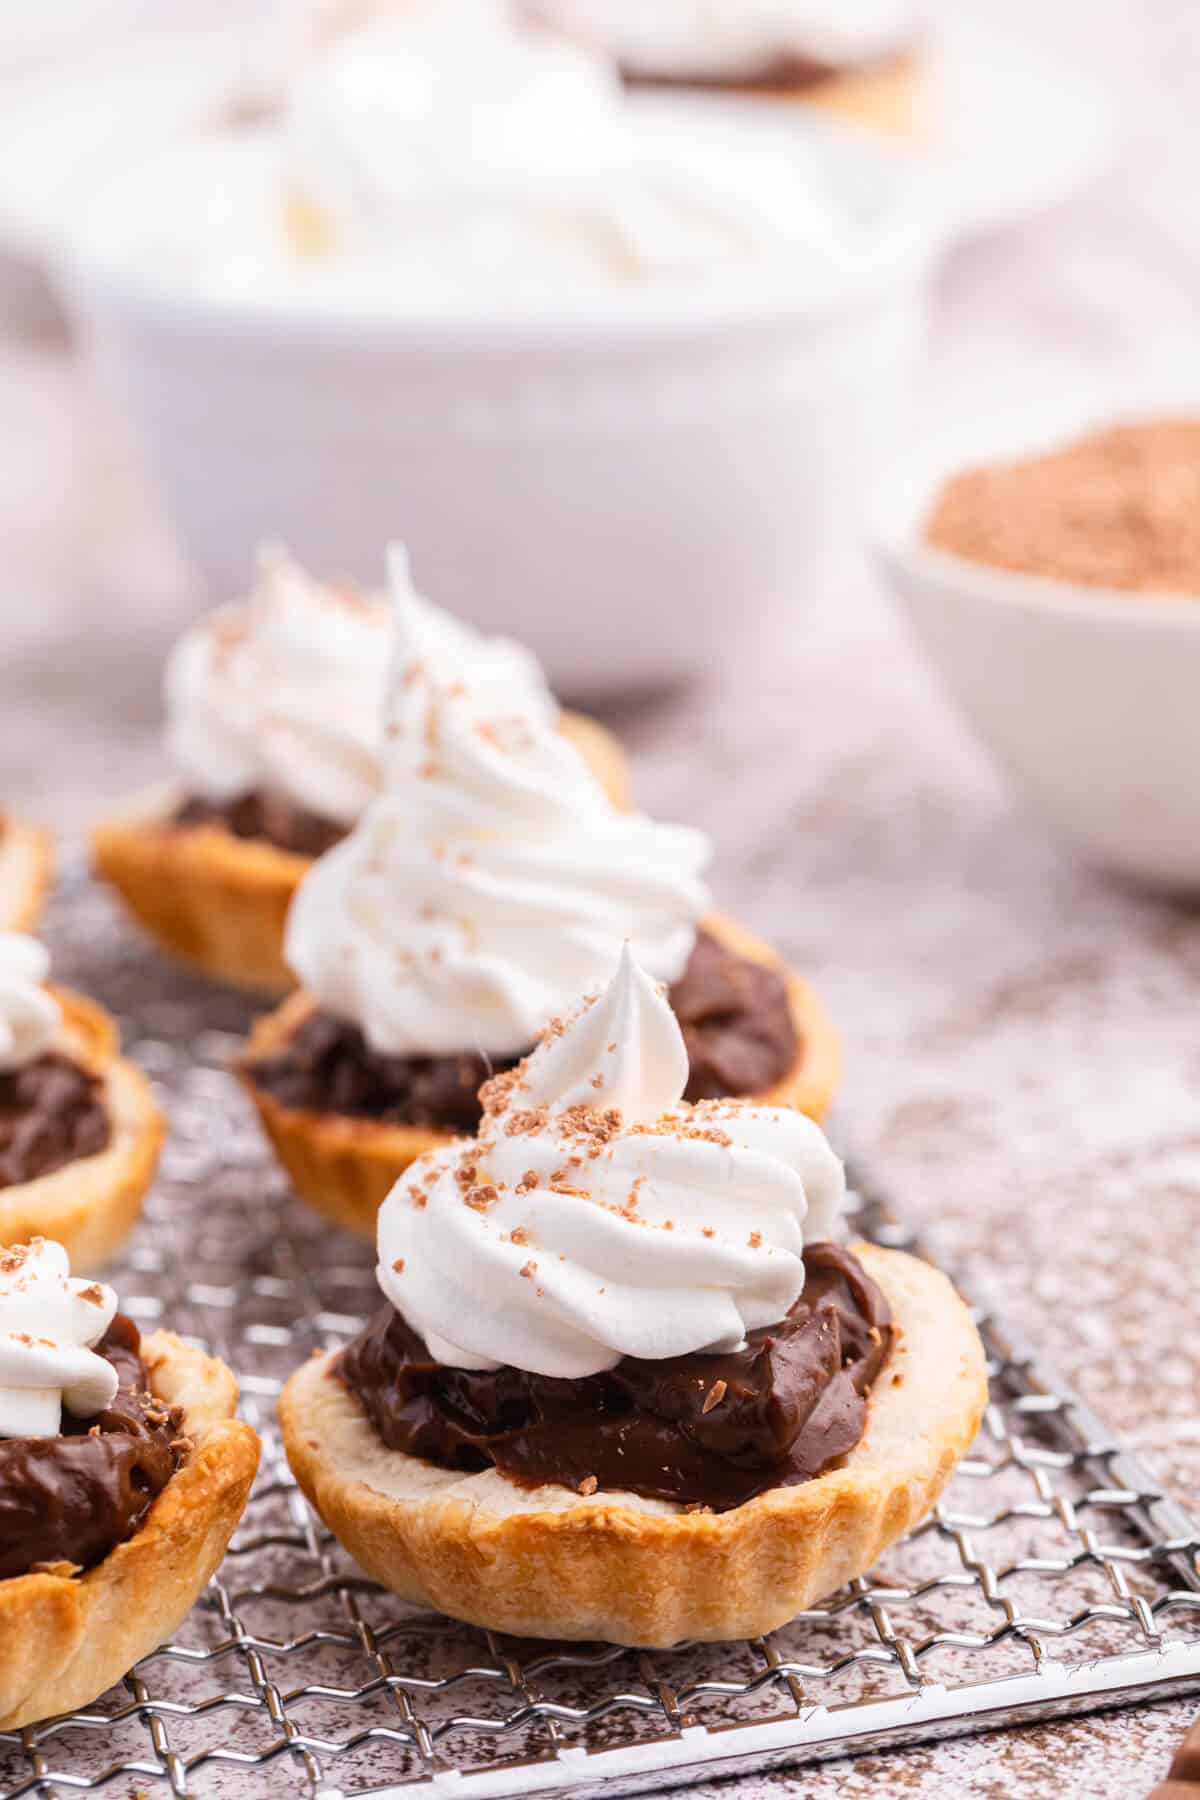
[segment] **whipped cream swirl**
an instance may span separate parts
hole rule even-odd
[[[437,728],[430,720],[430,691],[470,687],[476,709],[499,713],[519,713],[553,727],[561,713],[536,655],[512,639],[485,635],[423,597],[413,585],[408,554],[401,544],[391,544],[387,553],[393,625],[390,683],[379,725],[385,736],[385,768],[404,768],[423,761],[431,732]]]
[[[836,67],[868,62],[905,47],[917,33],[917,9],[912,0],[527,0],[528,10],[612,54],[630,74],[721,79],[752,78],[783,56],[805,57]]]
[[[407,0],[405,6],[366,10],[307,62],[278,117],[255,129],[195,135],[164,160],[111,188],[83,236],[83,251],[157,289],[185,290],[223,308],[277,309],[345,318],[551,316],[560,322],[565,308],[676,313],[680,292],[712,287],[760,302],[767,273],[786,295],[835,292],[860,262],[868,220],[826,167],[827,156],[782,121],[626,94],[613,62],[597,45],[530,21],[528,0]],[[722,0],[727,18],[740,14],[741,0]],[[640,0],[642,14],[657,15],[659,0]]]
[[[567,206],[628,172],[632,148],[623,127],[617,72],[603,59],[566,40],[522,24],[503,0],[410,0],[408,5],[350,34],[295,86],[287,121],[284,157],[292,191],[327,228],[305,242],[302,209],[297,250],[349,254],[426,236],[441,251],[456,234],[462,256],[484,259],[507,218],[525,209],[531,222],[541,209]]]
[[[326,1010],[361,1027],[371,1047],[382,1054],[519,1053],[534,1042],[547,1020],[608,974],[626,937],[656,978],[675,980],[686,966],[709,897],[700,876],[710,850],[703,834],[616,810],[573,746],[559,732],[544,692],[493,679],[487,657],[450,681],[426,647],[443,627],[428,605],[400,586],[396,594],[398,650],[389,714],[385,788],[350,836],[320,860],[302,884],[289,914],[284,955],[299,980]]]
[[[0,932],[0,1073],[24,1067],[46,1051],[53,1042],[61,1021],[61,1008],[44,986],[50,970],[50,955],[38,940],[20,933]]]
[[[659,119],[628,102],[612,60],[579,40],[538,27],[505,0],[414,0],[404,11],[351,36],[296,89],[284,138],[284,238],[293,260],[294,287],[333,280],[348,300],[390,290],[411,304],[444,305],[500,290],[515,300],[541,301],[574,289],[635,286],[778,254],[840,256],[852,233],[795,143],[684,116]]]
[[[67,1250],[55,1242],[36,1237],[29,1244],[0,1250],[0,1438],[52,1436],[60,1431],[63,1406],[75,1417],[90,1418],[111,1405],[119,1386],[116,1369],[93,1349],[110,1326],[118,1303],[114,1291],[104,1284],[71,1278]]]
[[[256,586],[246,603],[218,608],[183,637],[169,657],[165,677],[167,748],[190,792],[218,803],[252,792],[267,793],[334,823],[351,825],[379,787],[383,708],[389,647],[387,606],[381,597],[315,581],[279,547],[261,551]]]
[[[626,947],[609,988],[562,1026],[551,1027],[539,1048],[518,1070],[495,1079],[479,1138],[423,1156],[398,1182],[378,1215],[378,1279],[385,1295],[446,1366],[475,1369],[509,1366],[552,1377],[579,1378],[606,1370],[626,1356],[649,1359],[738,1348],[749,1331],[783,1319],[803,1291],[803,1244],[831,1238],[844,1196],[844,1172],[819,1127],[798,1112],[739,1101],[681,1102],[688,1064],[682,1037],[669,1005]]]

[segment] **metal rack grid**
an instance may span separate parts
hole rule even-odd
[[[264,1468],[223,1568],[177,1635],[87,1711],[0,1738],[0,1800],[101,1790],[183,1796],[352,1796],[394,1789],[406,1800],[437,1796],[627,1795],[776,1763],[794,1763],[1176,1692],[1200,1680],[1200,1537],[1197,1526],[1158,1490],[1137,1463],[986,1310],[979,1318],[990,1356],[993,1400],[981,1439],[934,1516],[864,1579],[764,1640],[651,1653],[505,1640],[409,1609],[362,1577],[308,1510],[290,1479],[273,1419],[279,1385],[310,1350],[347,1339],[376,1301],[370,1251],[324,1229],[285,1190],[225,1069],[250,1014],[246,1004],[168,971],[115,920],[106,898],[76,875],[63,886],[48,929],[58,978],[87,988],[112,1007],[171,1110],[172,1132],[147,1218],[114,1276],[125,1306],[148,1329],[161,1321],[210,1345],[240,1372],[246,1415],[264,1436]],[[887,1245],[922,1249],[877,1196],[859,1196],[859,1228]]]

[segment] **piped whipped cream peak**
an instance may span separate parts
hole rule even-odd
[[[311,870],[290,909],[284,954],[297,977],[327,1011],[362,1028],[371,1048],[385,1055],[449,1054],[466,1050],[507,1057],[527,1050],[549,1018],[608,977],[626,938],[656,979],[675,981],[686,967],[709,896],[700,876],[711,851],[702,833],[616,810],[578,753],[557,729],[556,710],[532,662],[517,646],[471,634],[414,594],[394,566],[398,640],[388,714],[385,789],[350,835]]]
[[[0,1073],[24,1067],[46,1051],[53,1041],[61,1021],[61,1009],[53,996],[44,986],[49,974],[50,955],[38,940],[20,933],[0,932]]]
[[[739,1348],[749,1331],[780,1322],[803,1292],[803,1245],[832,1237],[845,1193],[844,1173],[819,1127],[795,1111],[739,1101],[681,1102],[688,1069],[681,1034],[665,998],[626,949],[609,987],[564,1022],[552,1022],[538,1048],[518,1069],[489,1083],[480,1135],[423,1157],[398,1182],[379,1213],[378,1278],[384,1293],[441,1363],[470,1370],[509,1366],[552,1377],[579,1378],[614,1367],[624,1357],[652,1359]]]
[[[388,568],[394,627],[390,683],[386,709],[387,761],[405,764],[425,759],[438,692],[449,689],[460,695],[469,692],[472,704],[483,715],[512,713],[555,725],[560,711],[537,657],[511,638],[487,636],[428,600],[414,587],[408,554],[403,545],[393,543],[388,550]]]
[[[519,1086],[522,1106],[561,1112],[575,1106],[618,1110],[624,1125],[650,1124],[680,1103],[689,1077],[688,1052],[677,1020],[655,983],[637,963],[628,942],[623,947],[616,973],[606,990],[585,1004],[567,1028],[552,1022],[537,1053],[526,1061]]]
[[[63,1407],[77,1418],[90,1418],[110,1407],[119,1386],[115,1368],[92,1349],[106,1333],[116,1311],[117,1297],[108,1285],[71,1278],[67,1251],[57,1242],[35,1237],[29,1244],[0,1250],[0,1438],[52,1436],[60,1431]]]
[[[379,788],[389,644],[388,609],[383,597],[313,579],[280,546],[261,549],[256,584],[246,602],[217,608],[188,632],[172,651],[165,673],[167,750],[191,793],[219,803],[256,791],[279,798],[335,824],[351,825]]]

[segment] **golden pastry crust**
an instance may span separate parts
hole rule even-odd
[[[94,827],[91,839],[93,869],[117,892],[134,918],[161,946],[185,964],[217,981],[266,997],[280,997],[296,987],[283,958],[284,928],[291,900],[313,861],[263,842],[238,838],[217,823],[173,828],[169,821],[184,796],[177,788],[160,788]],[[582,715],[563,713],[561,730],[574,743],[616,806],[628,805],[628,774],[624,754],[616,738],[601,723]]]
[[[258,1464],[259,1442],[251,1427],[235,1419],[237,1381],[226,1365],[162,1330],[143,1341],[142,1352],[153,1394],[184,1409],[182,1433],[193,1441],[185,1459],[132,1537],[85,1574],[33,1573],[0,1581],[0,1729],[7,1730],[88,1704],[173,1633],[219,1565],[245,1505]]]
[[[135,1224],[154,1175],[166,1125],[142,1071],[119,1055],[116,1025],[105,1009],[77,994],[57,987],[54,991],[64,1014],[58,1046],[101,1077],[111,1124],[110,1142],[102,1152],[76,1160],[35,1180],[0,1189],[0,1244],[20,1244],[39,1234],[64,1244],[75,1268],[95,1268],[107,1261]]]
[[[397,1179],[416,1158],[453,1140],[450,1132],[288,1107],[255,1085],[252,1073],[253,1059],[270,1053],[287,1040],[314,1008],[312,997],[299,992],[254,1024],[240,1071],[242,1083],[258,1111],[265,1132],[298,1194],[326,1219],[366,1239],[373,1241],[377,1212]],[[756,1099],[768,1104],[793,1107],[820,1121],[828,1107],[840,1073],[841,1047],[824,1007],[809,985],[792,971],[784,971],[800,1046],[792,1071]],[[729,918],[714,914],[705,921],[707,929],[741,957],[783,968],[774,950]]]
[[[315,1357],[291,1378],[280,1399],[285,1451],[302,1490],[332,1531],[371,1576],[405,1598],[490,1629],[522,1636],[606,1641],[646,1648],[751,1637],[774,1629],[870,1568],[884,1550],[928,1513],[976,1434],[988,1394],[983,1349],[967,1309],[940,1271],[908,1255],[858,1244],[854,1251],[887,1294],[897,1329],[896,1343],[873,1390],[865,1435],[841,1467],[795,1487],[774,1489],[725,1514],[686,1513],[674,1504],[600,1492],[586,1498],[564,1487],[518,1488],[493,1471],[465,1476],[384,1448],[354,1398],[329,1371],[334,1352]]]
[[[931,103],[924,59],[918,51],[897,54],[869,68],[841,70],[811,87],[799,91],[785,87],[775,90],[758,87],[742,90],[756,97],[811,106],[855,124],[897,139],[919,142],[929,137]]]
[[[53,874],[53,841],[49,832],[2,813],[0,817],[0,930],[28,932],[35,928],[43,911]]]
[[[563,709],[560,718],[560,730],[574,746],[615,807],[626,811],[631,803],[629,765],[621,742],[609,728],[589,715]]]

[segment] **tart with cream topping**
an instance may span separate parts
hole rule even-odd
[[[390,701],[384,789],[347,840],[319,860],[299,891],[288,921],[286,953],[302,989],[256,1027],[239,1068],[274,1146],[302,1196],[330,1218],[370,1238],[379,1204],[411,1158],[479,1124],[479,1087],[490,1076],[516,1066],[551,1020],[607,975],[627,938],[655,978],[667,982],[689,1051],[688,1098],[751,1095],[821,1114],[836,1078],[837,1045],[822,1009],[805,983],[740,926],[712,914],[701,874],[710,850],[702,833],[617,809],[546,710],[469,678],[447,681],[422,644],[428,614],[401,595],[397,612],[400,646]]]
[[[41,918],[52,876],[53,862],[52,842],[49,833],[37,827],[26,824],[10,815],[0,813],[0,931],[25,932],[33,929]]]
[[[104,1284],[71,1278],[63,1246],[41,1239],[0,1251],[0,1729],[8,1730],[88,1704],[173,1632],[219,1563],[247,1498],[258,1462],[258,1437],[235,1418],[236,1382],[225,1365],[163,1330],[142,1341],[134,1322],[118,1313],[116,1294]]]
[[[868,127],[901,136],[920,136],[926,109],[923,59],[918,46],[921,10],[906,0],[670,0],[524,0],[526,13],[613,56],[630,87],[698,90],[804,102]]]
[[[256,587],[245,604],[219,608],[179,641],[165,674],[166,745],[182,782],[146,796],[93,830],[93,862],[134,916],[164,948],[209,976],[258,993],[282,995],[294,984],[281,953],[287,910],[314,859],[346,836],[379,788],[383,755],[383,706],[392,651],[389,608],[384,596],[314,580],[279,549],[263,551]],[[392,550],[391,579],[413,609],[428,614],[427,649],[451,677],[469,668],[485,686],[529,693],[554,716],[619,803],[625,798],[624,756],[611,735],[594,720],[556,711],[534,657],[509,640],[485,638],[421,601],[412,589],[403,552]]]
[[[817,1125],[796,1111],[740,1100],[683,1101],[689,1070],[683,1034],[663,995],[626,949],[611,985],[547,1034],[533,1056],[489,1085],[479,1134],[423,1156],[399,1181],[378,1216],[378,1276],[388,1306],[347,1348],[315,1357],[287,1383],[279,1408],[288,1458],[309,1500],[364,1569],[398,1594],[491,1629],[548,1638],[594,1638],[647,1647],[768,1632],[863,1571],[932,1506],[976,1432],[987,1395],[983,1350],[967,1311],[941,1273],[904,1253],[834,1243],[844,1191],[844,1172]]]
[[[134,1225],[155,1169],[165,1128],[143,1073],[119,1054],[116,1027],[104,1008],[72,992],[46,986],[50,958],[39,941],[19,934],[0,933],[0,1243],[19,1244],[39,1236],[53,1236],[80,1262],[101,1263],[109,1257]]]

